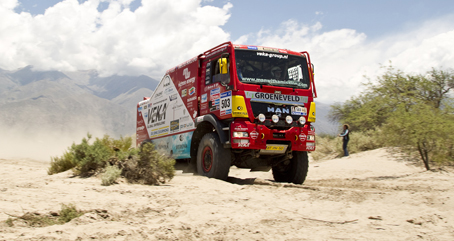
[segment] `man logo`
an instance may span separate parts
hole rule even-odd
[[[170,77],[168,76],[166,76],[163,82],[163,86],[165,87],[170,86]]]

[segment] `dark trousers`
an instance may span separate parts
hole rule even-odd
[[[343,146],[344,156],[349,156],[348,150],[347,149],[347,145],[349,140],[343,140]]]

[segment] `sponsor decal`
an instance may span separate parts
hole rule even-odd
[[[154,105],[162,103],[167,101],[167,99],[164,99],[157,101],[153,104],[156,104]]]
[[[249,147],[250,145],[250,143],[238,143],[238,147]]]
[[[301,65],[297,65],[297,66],[289,68],[288,70],[288,74],[290,79],[298,81],[302,79],[303,79],[303,77]]]
[[[208,108],[208,103],[202,103],[201,106],[202,111],[203,110]]]
[[[166,127],[162,127],[158,129],[152,130],[150,134],[150,137],[154,137],[168,134],[169,132],[169,126],[164,126]]]
[[[279,94],[267,93],[246,91],[245,93],[247,98],[263,99],[268,100],[286,101],[291,102],[297,102],[306,103],[309,97],[305,96],[287,95]]]
[[[142,111],[142,107],[140,107],[142,106],[138,107],[138,111]]]
[[[138,125],[142,125],[144,122],[145,121],[141,120],[137,122]]]
[[[195,94],[196,90],[195,87],[191,87],[189,90],[189,95],[191,95]]]
[[[207,102],[207,94],[203,94],[201,97],[201,103],[203,103]]]
[[[197,117],[196,121],[197,119],[197,122],[199,122],[203,121],[203,116],[198,116],[200,117]]]
[[[170,122],[170,131],[173,132],[179,131],[179,120],[174,120]]]
[[[169,77],[168,75],[164,77],[163,84],[164,87],[169,87],[170,85],[170,80],[171,82],[170,75]]]
[[[152,103],[149,103],[148,106],[148,108],[152,106]]]
[[[186,80],[187,79],[189,78],[191,73],[190,72],[188,69],[189,68],[185,68],[183,71],[183,74]]]
[[[240,126],[236,126],[234,129],[234,131],[242,131],[243,132],[249,130],[245,127]]]
[[[182,81],[178,83],[178,87],[181,87],[187,84],[190,84],[195,83],[195,77],[193,77],[187,80],[183,81]]]
[[[258,50],[257,46],[247,46],[247,49],[256,50]]]
[[[258,132],[254,130],[255,131],[250,132],[250,137],[253,139],[257,139],[259,135],[259,133]]]
[[[157,93],[156,93],[154,97],[155,99],[158,98],[162,97],[163,96],[163,92],[162,91]]]
[[[220,86],[218,85],[220,84],[216,83],[215,84],[208,86],[207,85],[204,89],[205,92],[209,90],[211,90]]]
[[[185,66],[190,64],[196,61],[197,59],[197,57],[193,57],[195,58],[192,58],[189,60],[183,63],[176,67],[177,68],[181,68],[185,67]]]
[[[187,101],[188,102],[189,102],[193,101],[197,99],[197,96],[193,96],[195,97],[188,98]]]
[[[227,109],[229,110],[221,110],[220,114],[221,116],[226,115],[230,115],[232,113],[231,109]]]
[[[238,115],[247,115],[247,112],[235,111],[233,111],[233,114]]]
[[[180,121],[182,121],[182,122],[189,119],[189,116],[182,116],[184,117],[180,117]]]
[[[220,98],[220,94],[218,93],[219,94],[215,94],[210,97],[211,100],[219,99]]]
[[[169,96],[169,101],[173,101],[177,99],[177,94],[174,94]]]
[[[303,143],[306,139],[306,135],[303,133],[302,132],[299,136],[299,138]]]
[[[139,127],[137,127],[137,131],[140,131],[145,129],[145,127],[143,126]]]
[[[187,89],[183,89],[181,93],[181,97],[183,97],[187,96]]]
[[[291,114],[294,115],[299,115],[306,116],[307,114],[307,109],[305,107],[297,106],[292,106],[291,109]]]
[[[289,53],[285,50],[279,50],[280,53]]]
[[[145,111],[147,109],[147,105],[144,105],[143,108]]]
[[[210,111],[215,111],[220,109],[219,106],[220,105],[213,105],[210,109]]]
[[[173,94],[174,89],[172,88],[168,88],[166,89],[165,89],[164,93],[167,95],[171,94],[172,92]]]
[[[226,47],[224,47],[219,49],[215,51],[214,51],[206,56],[207,59],[211,57],[212,56],[213,56],[221,52],[222,52],[228,48]]]
[[[166,116],[167,103],[165,103],[160,105],[159,105],[152,108],[148,109],[148,116],[151,118],[148,118],[148,124],[154,123],[158,121],[165,120]]]
[[[220,99],[218,98],[214,100],[214,105],[219,105],[220,103]]]
[[[257,56],[267,57],[272,58],[284,59],[288,59],[288,55],[277,54],[271,53],[261,52],[257,52]]]
[[[215,94],[220,94],[220,89],[218,86],[218,88],[210,90],[210,96],[217,95]]]

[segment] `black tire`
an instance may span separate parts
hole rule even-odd
[[[282,163],[272,168],[274,178],[276,182],[285,182],[297,184],[302,184],[305,180],[307,175],[309,163],[308,165],[308,157],[307,152],[297,152],[293,152],[293,157],[288,165]]]
[[[222,180],[226,180],[227,179],[231,163],[231,154],[230,150],[222,147],[218,135],[215,133],[206,133],[203,137],[199,145],[197,155],[197,171],[199,175],[206,176],[210,178],[214,178]]]

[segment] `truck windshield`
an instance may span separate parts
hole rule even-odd
[[[287,87],[295,88],[308,89],[310,84],[307,66],[306,57],[298,56],[287,54],[271,52],[259,51],[244,50],[236,49],[235,54],[237,71],[239,80],[244,83],[267,85]]]

